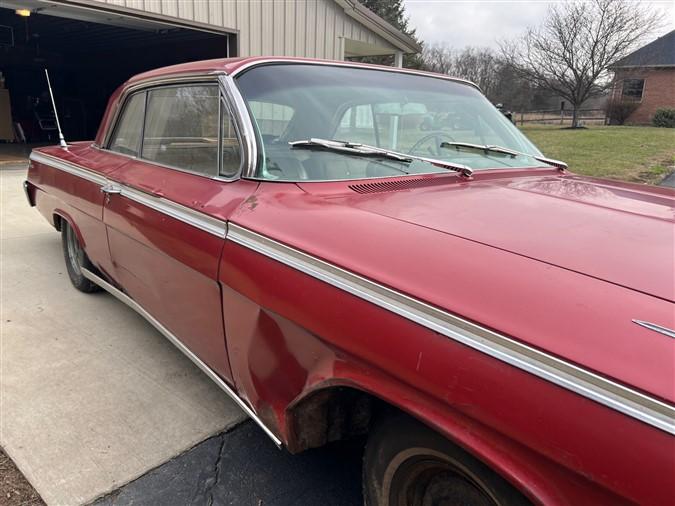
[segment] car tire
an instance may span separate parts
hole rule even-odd
[[[480,461],[442,436],[410,417],[402,414],[385,419],[370,432],[364,455],[363,477],[364,501],[367,506],[441,506],[452,505],[475,506],[510,506],[531,504],[527,499],[502,478]]]
[[[100,287],[85,277],[82,272],[82,267],[94,273],[98,272],[86,255],[73,228],[63,219],[61,230],[62,240],[62,247],[68,274],[71,282],[75,288],[84,293],[93,293],[101,290]]]

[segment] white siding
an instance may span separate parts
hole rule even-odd
[[[100,3],[162,15],[238,33],[238,50],[240,56],[279,55],[286,56],[301,56],[334,59],[343,59],[344,39],[349,39],[394,52],[395,48],[389,42],[348,16],[334,0],[93,0]]]

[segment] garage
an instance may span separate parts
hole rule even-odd
[[[72,141],[93,138],[111,92],[129,77],[148,69],[194,60],[231,56],[235,47],[235,35],[222,31],[188,28],[172,24],[109,13],[105,11],[56,5],[31,9],[22,8],[18,5],[0,9],[0,70],[4,81],[3,125],[12,124],[13,132],[4,131],[3,140],[18,140],[32,143],[53,141],[57,137],[53,111],[49,97],[44,69],[48,68],[65,138]],[[11,121],[7,107],[7,102],[11,107]]]
[[[244,0],[0,0],[0,161],[25,161],[32,145],[54,142],[58,139],[53,109],[49,96],[44,70],[48,69],[63,131],[67,142],[94,138],[110,93],[132,75],[154,68],[201,59],[265,55],[306,57],[336,60],[373,55],[394,55],[396,64],[401,65],[403,54],[421,51],[419,44],[367,9],[356,0],[288,0],[282,1]]]

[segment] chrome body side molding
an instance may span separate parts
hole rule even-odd
[[[653,331],[667,336],[675,339],[675,330],[670,329],[653,323],[635,319],[633,319],[632,322],[643,327]]]
[[[210,216],[164,198],[139,191],[125,185],[119,185],[121,190],[121,196],[128,198],[149,208],[205,231],[213,235],[223,238],[225,237],[227,230],[226,222],[217,219]]]
[[[34,162],[40,163],[76,176],[94,183],[100,186],[104,185],[106,182],[106,178],[96,172],[68,161],[42,153],[33,151],[30,155],[30,160]]]
[[[155,318],[130,297],[87,269],[81,268],[82,272],[85,277],[105,290],[134,310],[142,316],[151,324],[184,354],[228,395],[249,417],[253,419],[278,447],[282,447],[282,442],[264,423],[258,416],[254,410],[243,400],[235,392],[220,376],[190,350],[174,335]]]
[[[235,224],[229,222],[227,239],[253,251],[268,257],[427,328],[469,347],[612,409],[671,434],[675,436],[675,408],[671,405],[564,360],[464,319],[329,263]]]
[[[37,152],[33,152],[30,156],[31,160],[68,173],[92,182],[100,186],[101,191],[109,195],[118,194],[152,209],[221,238],[225,237],[227,230],[226,222],[177,203],[165,198],[145,193],[131,187],[111,181],[93,171],[64,160]]]

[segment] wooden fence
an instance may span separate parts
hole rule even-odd
[[[571,125],[572,121],[572,110],[561,110],[543,110],[516,112],[512,113],[513,121],[518,125],[522,125],[526,123],[560,125]],[[606,109],[582,109],[578,111],[578,121],[583,124],[603,125],[607,123]]]

